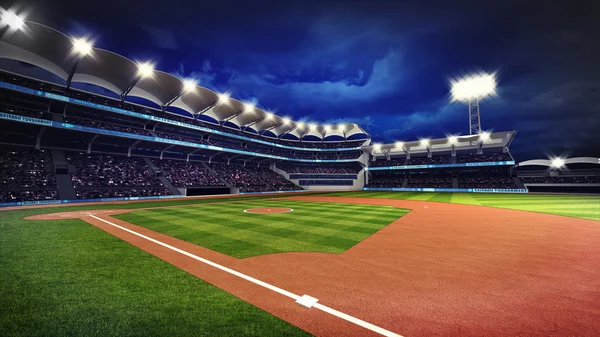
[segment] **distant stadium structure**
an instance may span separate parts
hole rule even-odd
[[[0,202],[3,206],[98,200],[124,200],[146,198],[165,198],[200,195],[356,190],[517,193],[527,193],[533,184],[529,178],[522,178],[521,168],[531,163],[545,165],[544,161],[516,163],[509,150],[517,131],[489,132],[481,130],[477,106],[477,119],[471,118],[470,135],[458,135],[385,144],[372,144],[370,135],[357,124],[324,125],[295,121],[258,108],[254,102],[243,102],[201,86],[192,78],[183,79],[158,70],[152,60],[134,61],[113,52],[94,47],[91,39],[84,37],[73,38],[47,26],[14,19],[0,39],[0,164],[2,175]],[[480,93],[470,90],[472,83],[457,82],[453,95],[458,99],[478,99],[493,92],[496,83],[486,85]],[[585,184],[598,184],[598,175],[587,170]],[[579,159],[563,159],[566,165],[578,163]],[[595,158],[581,159],[590,164]]]

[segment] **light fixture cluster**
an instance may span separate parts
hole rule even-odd
[[[13,11],[9,10],[3,10],[0,6],[0,28],[7,26],[13,30],[26,30],[25,14],[20,15]],[[72,46],[72,53],[77,55],[82,58],[92,55],[94,51],[94,41],[87,37],[80,37],[76,38],[71,38]],[[153,77],[156,65],[152,62],[137,62],[137,78],[144,79]],[[183,93],[195,93],[198,83],[196,79],[191,78],[183,80]],[[218,93],[218,104],[230,105],[230,92]],[[296,122],[294,128],[301,129],[308,127],[310,131],[317,129],[316,123],[305,124],[304,122]],[[245,102],[243,113],[252,113],[256,111],[256,107],[255,103]],[[294,122],[288,117],[282,117],[280,120],[282,125],[290,126]],[[276,115],[268,111],[264,118],[268,120],[274,120]],[[335,128],[330,125],[322,125],[324,132],[329,132]],[[344,131],[347,126],[343,124],[339,124],[335,129]]]

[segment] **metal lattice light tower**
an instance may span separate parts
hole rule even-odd
[[[470,134],[477,134],[481,133],[480,115],[479,106],[479,99],[475,98],[473,99],[469,99],[469,116]]]
[[[451,81],[451,93],[453,101],[462,101],[468,103],[469,113],[469,130],[470,134],[479,134],[482,132],[480,116],[479,100],[485,97],[491,96],[496,94],[496,83],[495,74],[479,73]]]

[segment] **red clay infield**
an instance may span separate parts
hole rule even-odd
[[[404,336],[595,336],[600,330],[600,223],[596,221],[497,208],[416,201],[380,199],[300,196],[286,199],[311,201],[387,205],[413,210],[409,213],[341,254],[311,253],[284,253],[259,256],[241,260],[152,231],[111,217],[112,211],[90,211],[96,216],[299,295],[305,294],[319,299],[320,303]],[[78,217],[252,304],[318,336],[371,336],[375,333],[314,308],[309,309],[302,307],[289,298],[114,227],[79,211],[72,217]]]

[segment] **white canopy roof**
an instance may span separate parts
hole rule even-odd
[[[122,97],[141,97],[162,107],[166,106],[179,108],[193,115],[201,113],[215,119],[220,123],[230,122],[241,129],[252,128],[260,132],[269,131],[278,136],[289,135],[287,139],[302,139],[306,136],[312,141],[342,141],[348,139],[366,139],[370,136],[356,124],[347,124],[343,131],[333,127],[328,130],[321,126],[309,131],[307,127],[298,128],[296,123],[268,113],[258,108],[245,112],[243,102],[233,99],[225,103],[219,101],[217,94],[208,88],[198,86],[192,91],[184,92],[184,80],[165,72],[154,70],[151,76],[139,77],[137,63],[121,55],[95,47],[87,56],[81,56],[75,52],[73,45],[74,39],[52,28],[33,22],[26,22],[24,28],[8,34],[4,34],[0,40],[0,57],[24,62],[37,66],[67,81],[92,84],[110,91]]]

